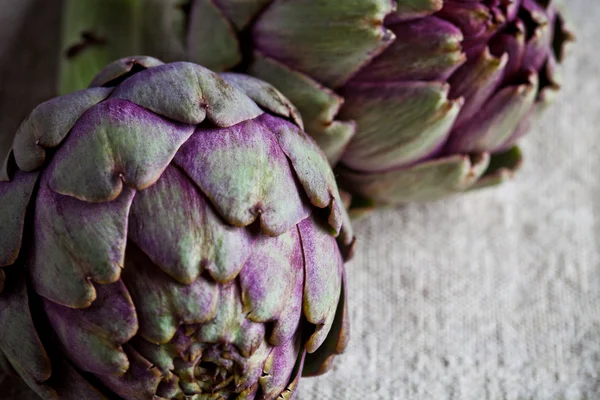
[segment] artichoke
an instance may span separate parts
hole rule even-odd
[[[354,196],[353,207],[431,200],[453,193],[500,183],[519,167],[522,158],[515,142],[526,131],[536,115],[561,86],[557,66],[563,60],[565,44],[574,39],[556,0],[369,0],[334,2],[327,0],[136,0],[88,1],[69,0],[66,8],[62,89],[67,90],[79,87],[76,77],[94,73],[97,65],[123,51],[139,51],[171,60],[191,60],[218,70],[243,71],[273,84],[298,107],[310,133],[336,168],[342,187]]]
[[[348,337],[343,261],[351,256],[354,239],[332,172],[323,153],[305,133],[295,109],[277,90],[255,78],[233,73],[219,75],[189,62],[165,64],[148,56],[119,60],[102,70],[89,88],[41,103],[20,126],[0,176],[0,365],[7,365],[44,399],[294,399],[300,375],[323,374],[332,364],[333,357],[344,350]]]

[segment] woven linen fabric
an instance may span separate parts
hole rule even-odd
[[[600,45],[600,3],[596,0],[568,0],[578,39],[564,68],[564,89],[546,116],[522,142],[526,162],[515,180],[495,189],[485,190],[432,203],[380,211],[355,224],[359,240],[357,256],[348,269],[352,340],[346,354],[336,360],[335,370],[321,377],[301,380],[301,400],[600,400]],[[8,136],[36,104],[53,96],[58,44],[59,0],[0,0],[0,153],[4,154],[9,142]]]

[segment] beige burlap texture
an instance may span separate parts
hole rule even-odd
[[[302,380],[300,400],[596,400],[600,397],[600,2],[594,0],[569,0],[578,38],[565,67],[563,91],[543,121],[521,142],[527,160],[515,180],[499,188],[477,192],[433,203],[381,211],[355,224],[360,240],[356,259],[348,266],[352,341],[346,354],[339,358],[335,370],[323,377]],[[0,0],[0,130],[14,132],[21,119],[39,102],[51,96],[56,65],[52,56],[57,50],[59,16],[55,0]],[[2,151],[8,144],[0,140]]]

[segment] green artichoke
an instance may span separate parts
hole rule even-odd
[[[329,0],[114,0],[110,2],[69,0],[66,8],[62,90],[79,87],[74,77],[95,73],[94,63],[126,51],[138,51],[172,60],[191,60],[218,70],[241,70],[273,84],[298,107],[310,133],[336,168],[342,188],[354,195],[354,207],[428,200],[473,188],[497,184],[513,174],[522,160],[515,142],[527,130],[536,114],[561,86],[556,66],[563,60],[565,44],[574,39],[555,0],[367,0],[334,2]]]
[[[218,74],[189,62],[165,64],[153,58],[141,57],[120,60],[103,69],[89,88],[41,103],[20,126],[0,177],[0,363],[5,364],[44,399],[294,399],[300,374],[313,375],[327,371],[334,356],[344,350],[348,337],[343,261],[351,256],[354,238],[328,162],[315,143],[302,130],[302,123],[292,105],[276,90],[258,79],[239,74]]]

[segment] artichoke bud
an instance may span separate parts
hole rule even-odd
[[[359,1],[303,0],[286,1],[270,0],[187,0],[182,8],[180,1],[149,2],[146,10],[138,13],[141,52],[173,60],[190,60],[220,71],[229,70],[242,71],[271,83],[296,105],[303,117],[307,132],[314,138],[336,170],[340,186],[351,197],[350,206],[353,211],[366,212],[368,207],[432,200],[466,190],[498,184],[513,175],[522,164],[516,144],[560,89],[560,67],[568,46],[574,39],[564,8],[559,0],[363,0]],[[93,11],[81,9],[70,0],[66,32],[75,32]],[[66,78],[89,74],[90,64],[83,56],[66,62],[64,70]],[[105,51],[118,51],[118,46],[107,45]],[[99,18],[91,18],[91,26],[98,25]],[[105,22],[110,28],[115,21]]]
[[[294,106],[271,85],[244,74],[218,74],[191,62],[164,63],[151,57],[132,57],[116,61],[99,72],[89,88],[53,99],[38,106],[20,127],[3,168],[0,193],[0,358],[43,399],[202,399],[206,398],[273,399],[296,392],[300,376],[326,372],[335,356],[343,351],[348,340],[344,263],[351,256],[354,242],[352,230],[329,164],[315,142],[302,131],[302,121]]]

